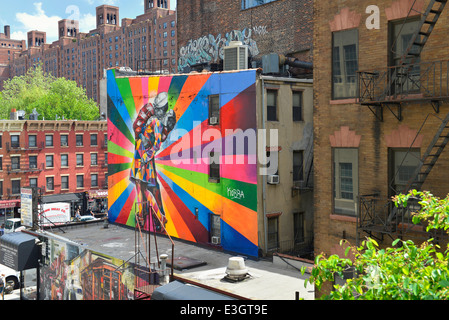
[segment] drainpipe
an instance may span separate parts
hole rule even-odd
[[[265,249],[265,253],[269,252],[268,251],[268,237],[267,233],[268,229],[267,222],[268,224],[266,213],[266,189],[267,179],[266,175],[263,175],[263,183],[262,187],[263,193],[263,204],[264,226],[264,235]],[[266,129],[265,112],[265,89],[264,80],[265,79],[261,78],[262,84],[262,129],[264,130]],[[265,136],[264,142],[266,142],[266,137]],[[265,149],[266,147],[266,143],[265,144]]]

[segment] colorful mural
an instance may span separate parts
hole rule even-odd
[[[220,217],[218,235],[223,249],[252,256],[258,256],[257,203],[257,167],[256,143],[245,138],[256,136],[256,107],[255,90],[256,70],[215,73],[197,73],[178,75],[119,77],[114,70],[109,70],[107,78],[108,96],[108,151],[109,221],[135,228],[137,223],[147,230],[165,232],[173,237],[204,244],[211,243],[211,234],[217,235],[217,226],[213,217]],[[219,96],[219,124],[209,125],[209,98],[215,95]],[[210,180],[210,154],[219,155],[219,180]],[[154,222],[142,212],[147,204],[160,218]]]
[[[144,272],[138,271],[144,267],[136,269],[134,264],[96,252],[84,249],[78,245],[57,239],[48,238],[44,241],[46,246],[45,253],[42,259],[42,265],[40,273],[40,300],[131,300],[135,299],[134,293],[135,286],[143,286],[148,285],[149,273],[148,269]]]

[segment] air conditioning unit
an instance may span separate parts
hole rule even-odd
[[[221,241],[220,237],[216,236],[212,236],[211,241],[212,239],[212,244],[218,245],[218,243],[219,245]]]
[[[214,125],[218,124],[218,117],[210,117],[209,121],[210,125]]]
[[[269,175],[268,178],[268,184],[279,184],[279,175]]]
[[[223,70],[227,71],[232,70],[240,70],[248,68],[248,47],[244,45],[239,41],[231,41],[229,45],[223,48],[224,52],[223,66]]]

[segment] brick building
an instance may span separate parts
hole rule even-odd
[[[89,197],[83,195],[89,192],[93,194],[107,188],[107,125],[106,121],[87,121],[65,120],[54,121],[44,120],[17,120],[17,112],[12,112],[12,120],[0,120],[0,208],[20,208],[20,187],[38,187],[45,201],[50,202],[66,201],[79,206],[86,210]]]
[[[227,46],[233,41],[240,41],[249,48],[250,59],[259,66],[263,56],[271,53],[275,53],[305,61],[312,61],[312,19],[313,15],[312,0],[291,0],[235,1],[219,0],[213,1],[185,0],[177,2],[178,30],[178,67],[180,71],[199,64],[210,63],[220,64],[223,59],[223,47]]]
[[[10,78],[10,64],[15,52],[20,52],[26,49],[26,40],[14,40],[10,38],[11,34],[10,33],[10,26],[6,25],[4,28],[4,33],[0,33],[0,92],[3,88],[3,82]]]
[[[176,43],[177,39],[175,11],[169,9],[169,1],[151,0],[145,2],[144,13],[133,19],[123,18],[120,25],[119,7],[103,5],[96,8],[96,28],[86,33],[80,33],[79,28],[79,21],[65,19],[58,22],[58,29],[59,39],[51,44],[46,44],[46,36],[44,32],[34,31],[28,32],[28,49],[11,54],[10,77],[24,75],[28,69],[38,65],[42,66],[44,71],[58,77],[63,77],[76,81],[79,86],[84,88],[88,96],[100,103],[100,80],[103,79],[104,70],[113,67],[129,67],[136,70],[140,68],[153,71],[162,69],[172,73],[175,69],[177,56]]]
[[[447,142],[447,133],[442,132],[447,122],[449,89],[447,84],[448,74],[448,32],[449,8],[444,8],[446,1],[412,0],[390,0],[378,1],[375,6],[370,1],[348,0],[349,1],[314,2],[314,81],[316,88],[314,99],[315,205],[315,253],[343,253],[339,243],[340,239],[347,239],[354,245],[365,236],[372,236],[383,245],[389,245],[392,239],[401,238],[423,239],[427,236],[421,227],[413,228],[407,210],[397,209],[392,205],[391,197],[400,192],[405,192],[411,188],[431,191],[436,196],[445,197],[449,187],[449,153],[444,148]]]

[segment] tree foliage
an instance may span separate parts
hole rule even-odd
[[[23,110],[29,115],[35,108],[39,115],[39,119],[54,120],[58,117],[59,118],[83,120],[95,120],[99,118],[99,112],[98,107],[94,101],[86,96],[85,90],[77,86],[76,82],[62,78],[57,78],[49,74],[44,73],[41,67],[29,70],[24,76],[17,76],[4,82],[4,89],[0,95],[0,119],[8,119],[12,109]]]
[[[430,239],[421,244],[416,244],[410,240],[402,241],[398,239],[392,242],[392,247],[380,248],[375,239],[367,238],[359,247],[347,246],[344,258],[334,255],[327,258],[322,255],[316,256],[314,267],[307,282],[314,283],[319,290],[325,282],[333,282],[336,275],[343,277],[345,271],[352,270],[355,277],[347,280],[343,285],[334,284],[331,292],[322,296],[321,299],[342,300],[425,300],[436,299],[440,300],[449,298],[449,280],[448,263],[449,259],[448,248],[444,249]],[[421,192],[414,190],[408,194],[396,196],[393,200],[396,206],[406,206],[410,197],[419,198],[421,207],[419,212],[413,212],[413,220],[415,224],[425,221],[427,230],[440,229],[447,231],[449,224],[449,195],[444,199],[439,199],[427,191]],[[353,255],[354,259],[349,259],[349,254]]]

